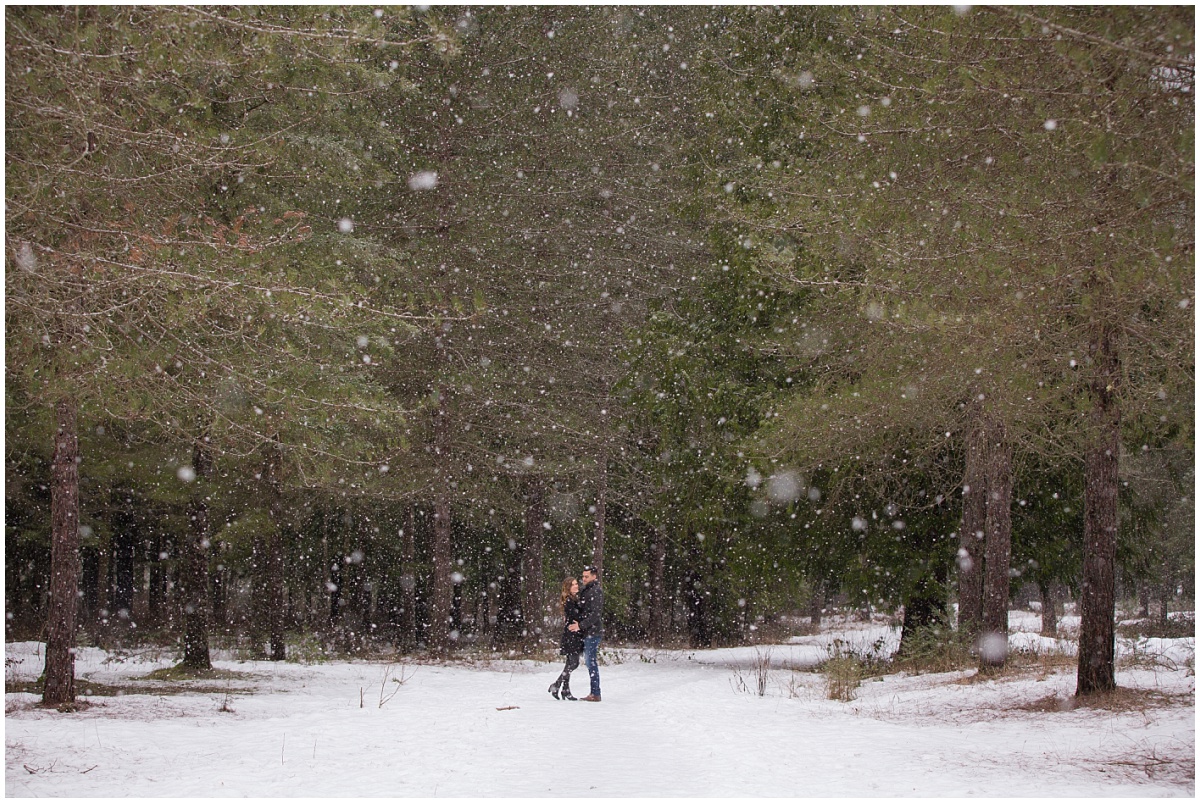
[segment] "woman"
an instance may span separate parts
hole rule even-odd
[[[568,629],[571,624],[578,624],[581,616],[581,607],[579,599],[579,586],[575,578],[568,578],[563,581],[560,596],[561,605],[564,619],[563,632],[560,644],[560,654],[566,656],[564,669],[558,678],[548,689],[549,693],[557,699],[570,700],[577,700],[571,693],[569,687],[570,673],[578,666],[584,646],[583,636],[577,631],[572,631]]]

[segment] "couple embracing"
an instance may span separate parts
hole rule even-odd
[[[582,573],[583,588],[573,577],[564,580],[561,593],[561,601],[564,620],[564,627],[559,651],[566,657],[564,669],[558,678],[547,691],[557,699],[570,700],[580,699],[572,696],[569,685],[571,671],[579,666],[580,652],[584,654],[590,681],[590,694],[581,700],[593,702],[601,702],[601,693],[598,666],[598,648],[603,634],[601,621],[603,602],[603,595],[598,579],[598,571],[594,566],[587,566]]]

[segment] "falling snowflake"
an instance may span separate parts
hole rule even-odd
[[[408,183],[409,189],[416,191],[431,190],[437,187],[439,177],[437,171],[421,171],[410,176]]]

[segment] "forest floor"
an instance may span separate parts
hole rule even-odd
[[[820,632],[747,648],[654,650],[606,644],[602,649],[603,703],[557,702],[545,690],[559,669],[551,661],[469,655],[441,662],[391,657],[311,663],[243,661],[219,654],[213,674],[184,681],[167,672],[177,657],[164,650],[109,652],[85,647],[76,658],[83,706],[73,714],[41,709],[30,685],[43,669],[43,645],[33,642],[6,643],[5,793],[7,797],[563,797],[1195,797],[1195,697],[1194,638],[1120,638],[1116,693],[1091,702],[1076,701],[1072,642],[1041,638],[1038,615],[1013,612],[1009,667],[986,677],[972,668],[931,672],[894,671],[862,678],[845,701],[829,699],[828,676],[814,669],[835,653],[890,657],[899,633],[885,622],[828,621]],[[587,693],[587,672],[581,667],[572,678],[576,695]]]

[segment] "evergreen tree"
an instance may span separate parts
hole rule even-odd
[[[235,445],[275,437],[279,427],[222,409],[222,403],[240,395],[245,412],[264,413],[300,384],[294,375],[283,379],[281,367],[297,367],[262,348],[264,339],[291,356],[303,346],[305,326],[358,316],[351,294],[328,291],[329,274],[301,265],[270,257],[314,233],[298,186],[291,180],[285,193],[270,191],[275,172],[304,173],[303,161],[340,132],[314,129],[313,120],[341,125],[346,115],[320,116],[321,104],[343,107],[348,93],[375,90],[387,67],[363,56],[381,47],[400,54],[413,43],[391,39],[406,23],[385,22],[365,9],[330,14],[318,10],[76,9],[16,8],[7,11],[6,86],[10,267],[6,274],[7,369],[24,377],[23,391],[55,410],[58,438],[53,476],[55,582],[53,648],[48,651],[46,704],[69,704],[78,542],[77,428],[80,415],[95,419],[104,408],[130,409],[188,444],[201,436]],[[336,393],[361,396],[340,376]],[[317,229],[336,230],[339,218],[329,214]],[[323,411],[329,403],[314,392],[307,400]],[[256,357],[274,358],[274,367],[263,366]]]
[[[925,433],[964,431],[980,420],[987,434],[988,537],[998,536],[990,581],[991,629],[1002,628],[1009,488],[1008,452],[1015,446],[1053,448],[1082,462],[1087,480],[1079,693],[1112,688],[1113,580],[1120,418],[1191,382],[1184,371],[1190,327],[1191,90],[1191,11],[1165,15],[1131,10],[1062,10],[1047,18],[1010,10],[835,10],[786,31],[765,11],[746,22],[782,31],[774,49],[745,47],[743,65],[763,85],[773,80],[773,111],[756,150],[777,153],[774,171],[756,168],[767,153],[732,163],[726,175],[739,190],[734,215],[763,252],[762,264],[788,284],[819,289],[828,300],[822,324],[841,327],[825,362],[870,412],[835,404],[822,419],[863,439],[894,425],[903,400],[922,399],[902,415],[926,417]],[[789,418],[808,425],[829,401],[810,395]],[[1163,410],[1167,430],[1186,427],[1187,403]],[[784,439],[802,454],[815,443],[784,421]],[[780,56],[767,73],[762,49]],[[826,47],[801,47],[825,34]],[[971,416],[950,426],[956,409]]]

